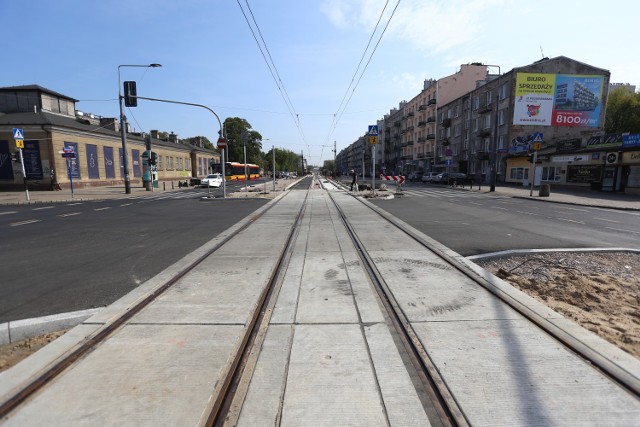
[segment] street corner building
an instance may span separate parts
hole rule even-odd
[[[119,120],[76,111],[76,99],[36,85],[0,87],[0,191],[31,189],[36,190],[48,190],[69,188],[72,184],[75,188],[124,185],[125,175]],[[214,164],[220,163],[220,155],[214,151],[184,143],[172,132],[167,140],[159,139],[157,131],[150,131],[149,135],[133,132],[127,127],[127,155],[130,180],[133,186],[142,186],[146,172],[154,182],[182,181],[207,175]],[[153,153],[153,165],[147,160],[151,157],[149,151]]]

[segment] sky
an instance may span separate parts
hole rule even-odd
[[[635,0],[611,0],[605,3],[593,0],[289,0],[0,0],[2,22],[0,87],[36,84],[78,100],[75,109],[105,117],[118,117],[118,79],[136,81],[138,96],[207,105],[223,120],[228,117],[244,117],[263,137],[262,145],[265,152],[274,147],[303,154],[311,166],[333,159],[334,142],[338,152],[350,145],[400,102],[411,99],[422,90],[424,79],[438,79],[457,72],[462,64],[477,62],[493,65],[489,71],[504,73],[546,57],[565,56],[611,72],[611,82],[633,84],[640,90],[640,58],[635,47],[640,4]],[[124,112],[136,131],[157,130],[176,133],[181,138],[204,136],[217,141],[219,126],[217,119],[204,108],[142,100]],[[159,62],[162,68],[128,67],[119,65],[144,65]]]

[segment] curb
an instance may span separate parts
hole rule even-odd
[[[103,308],[97,308],[46,316],[35,318],[12,321],[0,324],[0,345],[5,345],[47,333],[56,332],[76,326],[95,314],[99,312]]]

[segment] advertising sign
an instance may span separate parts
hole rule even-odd
[[[39,145],[39,141],[35,140],[24,141],[24,146],[22,153],[24,161],[25,173],[27,179],[32,180],[43,180],[43,173]]]
[[[624,135],[623,138],[623,146],[625,147],[629,147],[640,146],[640,134],[633,134],[629,135]]]
[[[103,149],[104,160],[105,164],[105,168],[106,178],[111,179],[115,179],[115,169],[113,152],[113,148],[104,146]]]
[[[516,80],[516,97],[514,105],[514,125],[560,126],[564,127],[575,126],[598,127],[603,95],[604,77],[595,75],[576,75],[533,73],[517,73]]]
[[[90,144],[86,144],[87,167],[88,173],[88,177],[91,179],[100,179],[99,173],[98,160],[97,145]]]
[[[133,149],[132,152],[132,168],[134,177],[138,177],[138,178],[142,176],[141,167],[142,167],[140,159],[140,151],[138,150]]]
[[[583,183],[598,182],[601,180],[602,170],[602,165],[567,165],[567,175],[566,182],[571,183]]]

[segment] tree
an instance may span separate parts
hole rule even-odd
[[[197,136],[193,137],[185,138],[184,141],[186,143],[195,146],[211,150],[213,150],[216,148],[214,146],[206,136]]]
[[[634,93],[625,87],[616,87],[609,94],[606,107],[605,124],[605,133],[611,133],[629,132],[632,134],[640,133],[640,93]]]
[[[258,132],[251,129],[251,126],[247,120],[237,117],[226,118],[224,122],[225,135],[227,142],[226,161],[244,162],[244,147],[246,143],[247,155],[247,162],[259,164],[262,162],[262,155],[261,151],[262,147],[262,135]]]
[[[335,167],[335,163],[334,160],[325,160],[323,165],[323,169],[328,172],[332,173],[334,176],[336,171]]]
[[[275,171],[296,171],[300,163],[300,155],[289,150],[286,150],[275,148]],[[274,168],[273,163],[273,149],[264,154],[265,168],[272,172]]]

